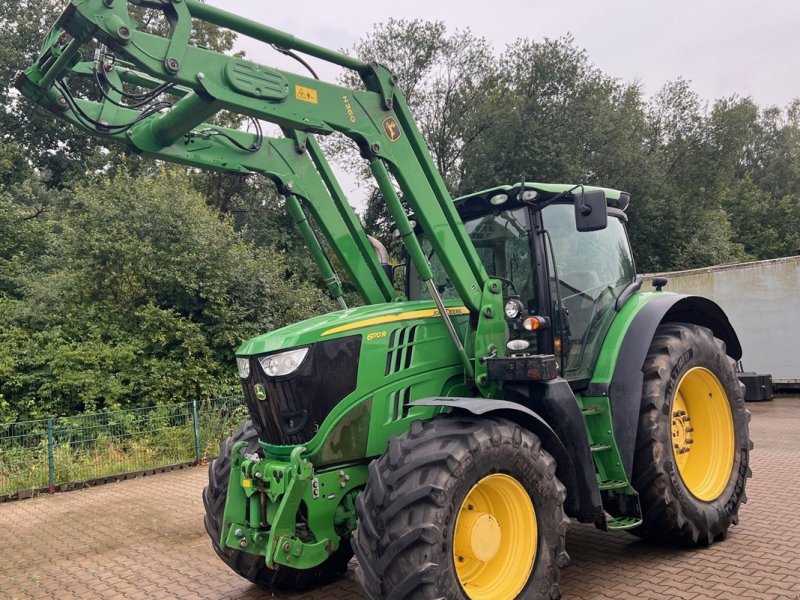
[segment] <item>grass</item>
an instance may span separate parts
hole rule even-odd
[[[200,455],[196,454],[191,403],[185,403],[91,415],[80,415],[52,420],[53,444],[52,448],[53,484],[78,482],[108,476],[206,459],[217,455],[222,440],[231,434],[248,415],[241,398],[206,400],[198,403],[198,426]],[[48,421],[41,420],[0,425],[0,495],[47,486],[49,481]]]

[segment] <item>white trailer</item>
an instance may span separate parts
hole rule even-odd
[[[645,289],[650,287],[653,276],[663,276],[669,280],[664,290],[707,297],[719,304],[726,313],[739,337],[743,350],[742,364],[745,370],[772,375],[776,389],[800,389],[800,255],[782,258],[745,263],[722,265],[699,269],[646,275]]]

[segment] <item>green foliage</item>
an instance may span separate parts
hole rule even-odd
[[[21,0],[0,3],[0,108],[0,141],[14,141],[24,152],[25,161],[36,166],[43,180],[53,187],[59,187],[84,178],[88,173],[107,168],[122,161],[135,165],[140,160],[117,145],[105,145],[101,139],[93,138],[66,122],[43,110],[31,110],[30,104],[21,100],[13,86],[17,73],[35,61],[41,41],[67,3],[63,0]],[[218,51],[230,51],[236,36],[232,33],[206,23],[196,23],[192,41]],[[154,18],[158,11],[131,6],[132,14],[143,29],[156,33],[164,32],[169,26],[162,18]],[[86,46],[83,50],[84,56],[90,55],[93,49]]]
[[[484,40],[449,33],[441,22],[389,20],[364,37],[353,49],[360,58],[380,60],[396,70],[433,155],[454,196],[518,180],[594,184],[632,192],[629,227],[639,272],[681,269],[792,254],[800,248],[800,193],[800,99],[784,110],[774,107],[761,108],[750,98],[730,97],[705,105],[684,79],[668,83],[653,98],[645,99],[638,85],[621,82],[600,71],[571,36],[537,41],[522,39],[514,41],[496,59]],[[392,249],[392,222],[376,190],[370,193],[363,221]]]
[[[488,126],[492,115],[484,111],[484,105],[496,91],[497,62],[487,41],[466,30],[448,32],[443,22],[428,22],[418,19],[391,19],[375,26],[351,51],[362,60],[379,62],[387,66],[398,78],[398,86],[402,89],[420,131],[426,140],[436,166],[446,183],[452,188],[457,186],[466,150]],[[398,248],[397,241],[391,235],[391,216],[371,178],[364,220],[367,230],[378,238],[391,250]],[[325,145],[336,155],[348,170],[367,178],[369,171],[348,142],[335,137]],[[361,84],[357,75],[350,73],[341,79],[344,85],[358,88]]]
[[[88,140],[85,135],[67,123],[42,110],[32,110],[28,104],[20,99],[13,87],[17,72],[34,62],[41,41],[65,4],[59,0],[22,0],[18,2],[0,2],[0,107],[0,141],[13,141],[24,154],[25,161],[37,166],[43,180],[55,186],[64,181],[81,177],[87,169],[104,162],[103,153],[107,154],[95,140]],[[115,154],[119,153],[115,148],[110,150]]]
[[[62,0],[23,0],[0,4],[0,352],[0,421],[130,406],[157,405],[202,394],[219,394],[236,386],[232,351],[245,338],[330,309],[315,269],[271,182],[250,176],[165,169],[95,139],[21,100],[11,87],[15,72],[34,61],[37,45],[63,5]],[[632,192],[629,227],[639,272],[697,267],[717,263],[788,255],[800,249],[800,99],[785,109],[759,106],[750,98],[731,97],[704,104],[684,80],[669,83],[651,99],[645,98],[638,84],[621,82],[598,69],[574,39],[515,40],[499,54],[484,40],[467,31],[448,31],[442,22],[391,19],[376,27],[351,49],[360,58],[386,63],[397,75],[436,164],[453,195],[517,181],[561,181],[609,186]],[[364,217],[367,228],[396,253],[391,220],[376,189],[372,187]],[[193,41],[220,51],[230,51],[234,35],[201,23]],[[358,174],[364,167],[351,143],[332,135],[325,147]],[[132,7],[141,27],[157,33],[167,25],[152,10]],[[222,115],[225,123],[241,123],[236,115]],[[361,85],[354,75],[344,79],[345,85]]]
[[[9,376],[0,382],[0,390],[19,418],[167,402],[201,393],[218,394],[236,386],[232,351],[245,339],[329,308],[320,290],[287,273],[281,253],[251,245],[235,232],[231,221],[207,206],[180,170],[166,170],[153,177],[130,177],[123,175],[88,182],[58,200],[48,219],[40,257],[28,262],[26,274],[16,273],[15,297],[0,304],[0,365],[8,365]]]
[[[529,180],[594,182],[605,176],[613,164],[621,162],[619,155],[627,149],[615,139],[617,130],[638,126],[628,113],[638,107],[638,92],[635,87],[623,86],[591,65],[585,52],[577,47],[572,37],[538,42],[523,40],[509,46],[501,57],[498,89],[485,108],[494,117],[478,143],[469,146],[465,152],[464,171],[459,191],[483,189],[501,182],[518,181],[524,176]]]

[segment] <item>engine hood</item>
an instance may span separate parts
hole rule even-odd
[[[411,302],[390,303],[357,307],[324,314],[278,329],[251,339],[243,343],[235,353],[239,356],[258,355],[310,344],[325,340],[352,335],[361,332],[365,333],[380,332],[383,325],[405,321],[440,318],[439,312],[432,301],[415,301]],[[445,303],[448,313],[452,316],[468,315],[468,310],[457,301]]]

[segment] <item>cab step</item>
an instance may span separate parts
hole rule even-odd
[[[611,449],[611,444],[594,444],[590,446],[591,453],[592,452],[598,452],[606,450]]]
[[[606,528],[609,530],[629,530],[642,524],[642,520],[637,518],[623,517],[616,518],[611,518],[606,520]]]
[[[598,486],[600,490],[614,490],[618,489],[627,488],[629,484],[625,481],[619,480],[609,480],[605,481],[601,481]]]
[[[601,414],[602,410],[600,406],[594,405],[587,408],[581,410],[582,415],[585,416]]]

